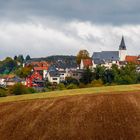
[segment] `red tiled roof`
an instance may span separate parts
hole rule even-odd
[[[34,70],[37,71],[48,70],[48,67],[34,67]]]
[[[138,56],[126,56],[126,59],[125,57],[126,62],[135,63],[136,64],[140,64],[139,59],[138,61]]]
[[[136,62],[138,58],[137,56],[126,56],[126,61],[129,62]]]
[[[83,59],[83,63],[85,67],[92,66],[93,64],[92,59]]]

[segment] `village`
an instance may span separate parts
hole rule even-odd
[[[59,59],[52,63],[47,61],[42,60],[38,61],[32,59],[24,62],[22,65],[26,68],[26,67],[30,67],[32,68],[29,74],[26,78],[21,78],[17,76],[11,76],[7,75],[3,76],[0,77],[0,86],[3,87],[12,86],[16,84],[17,83],[21,83],[27,87],[30,87],[40,89],[44,87],[47,80],[50,84],[56,85],[65,82],[67,77],[70,77],[77,80],[78,81],[81,79],[85,69],[89,68],[92,72],[99,65],[104,67],[107,69],[111,69],[112,65],[117,65],[119,69],[129,63],[133,63],[137,65],[137,69],[138,73],[140,70],[140,66],[139,68],[140,62],[140,56],[135,56],[127,55],[127,48],[125,44],[124,38],[123,36],[118,50],[119,51],[109,51],[93,52],[93,55],[89,58],[82,59],[81,58],[79,66],[76,62],[71,64],[67,63],[63,60]]]

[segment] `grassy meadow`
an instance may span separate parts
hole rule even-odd
[[[122,93],[131,92],[136,92],[140,91],[140,84],[135,84],[137,85],[125,85],[109,86],[100,87],[88,88],[77,89],[69,90],[57,91],[47,92],[41,93],[29,94],[14,96],[1,97],[0,99],[0,103],[7,102],[21,101],[28,100],[40,99],[49,98],[53,98],[67,96],[79,95],[92,94],[110,94],[108,93],[114,94],[122,92]]]

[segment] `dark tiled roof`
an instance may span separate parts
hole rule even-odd
[[[104,60],[96,59],[94,59],[94,64],[101,65],[101,64],[105,64]]]
[[[100,52],[94,52],[92,57],[94,61],[96,58],[97,62],[98,60],[109,61],[118,61],[119,59],[119,51],[104,51]]]
[[[50,71],[49,73],[51,77],[59,77],[61,75],[56,71]]]
[[[56,61],[58,62],[55,62],[54,66],[57,68],[63,69],[70,68],[77,68],[77,66],[76,62],[72,62],[68,61],[70,62],[60,61]]]

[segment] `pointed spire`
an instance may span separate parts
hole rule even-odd
[[[121,45],[120,43],[119,50],[126,50],[126,44],[125,46],[124,36],[122,36]]]

